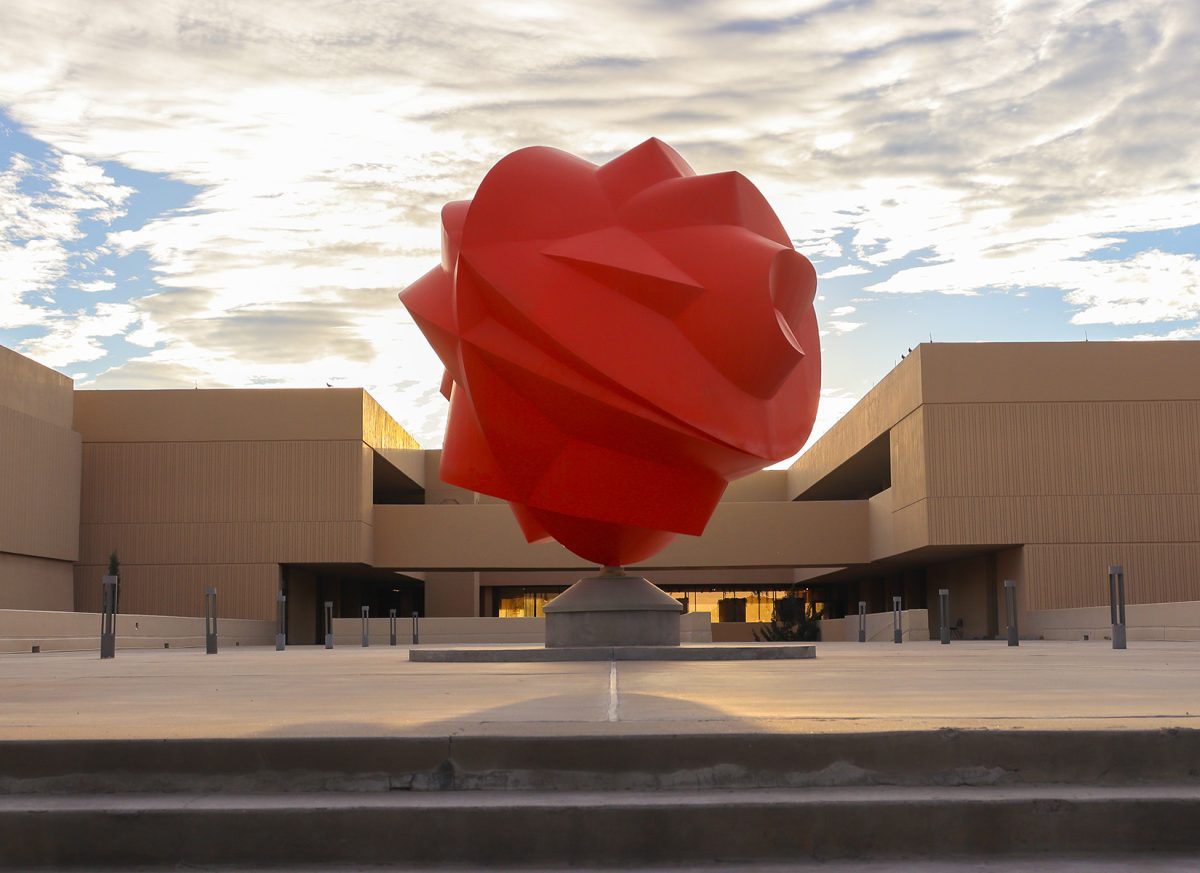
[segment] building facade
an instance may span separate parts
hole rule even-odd
[[[936,619],[937,590],[950,590],[951,620],[966,638],[1003,634],[1003,580],[1017,582],[1023,628],[1035,635],[1070,636],[1107,614],[1106,566],[1124,565],[1131,604],[1170,604],[1179,636],[1200,633],[1200,343],[922,344],[787,470],[767,470],[732,484],[702,537],[682,537],[637,570],[695,609],[726,622],[768,620],[773,598],[799,590],[828,618],[854,613],[861,599],[873,613],[890,610],[893,596]],[[202,615],[204,587],[219,587],[223,616],[269,620],[279,591],[287,594],[289,643],[320,640],[321,604],[329,600],[338,616],[415,612],[431,616],[538,615],[546,600],[592,568],[554,543],[527,545],[505,504],[440,482],[437,451],[425,451],[362,389],[73,391],[69,379],[2,348],[0,353],[0,609],[98,610],[100,578],[113,550],[120,556],[123,613]]]
[[[73,567],[78,558],[81,458],[81,437],[73,428],[73,387],[71,379],[0,346],[0,609],[70,610],[74,608]]]

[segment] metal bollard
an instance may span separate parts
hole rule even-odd
[[[332,621],[333,604],[330,600],[324,603],[325,631],[325,649],[331,649],[334,647]]]
[[[102,580],[102,603],[101,616],[102,620],[100,644],[100,659],[115,658],[116,617],[115,613],[116,605],[116,594],[117,576],[105,576]]]
[[[361,606],[362,636],[361,643],[364,648],[369,647],[369,606]]]
[[[866,601],[859,601],[858,606],[858,642],[862,643],[866,642]]]
[[[1015,580],[1004,580],[1006,621],[1007,627],[1007,644],[1011,647],[1019,646],[1019,637],[1017,621],[1016,586]]]
[[[205,634],[206,654],[218,654],[217,622],[217,606],[216,601],[217,591],[216,587],[208,587],[205,592]]]
[[[414,611],[412,614],[412,644],[415,645],[419,644],[418,612]]]
[[[282,592],[277,592],[277,623],[275,639],[275,647],[277,651],[281,651],[285,650],[286,644],[286,597]]]
[[[390,646],[397,646],[397,613],[395,608],[389,610],[389,614]]]
[[[893,596],[893,621],[894,643],[898,644],[902,644],[901,611],[901,604],[902,600],[900,596]]]
[[[950,641],[949,608],[949,589],[939,589],[940,642],[944,645],[948,645]]]
[[[1112,626],[1112,649],[1127,649],[1127,642],[1125,612],[1125,591],[1123,566],[1119,565],[1112,565],[1108,567],[1109,581],[1111,622]]]

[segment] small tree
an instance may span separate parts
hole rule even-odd
[[[820,641],[821,635],[819,620],[821,616],[794,587],[786,596],[776,599],[771,623],[754,633],[756,640],[766,642],[792,642],[796,641],[811,642]]]
[[[114,614],[119,614],[120,572],[120,564],[117,552],[114,548],[110,555],[108,565],[107,575],[113,577],[117,580],[114,593]]]

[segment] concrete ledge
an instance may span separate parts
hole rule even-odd
[[[414,648],[409,650],[409,661],[427,663],[494,663],[517,662],[594,661],[725,661],[811,659],[816,657],[816,648],[812,645],[772,645],[759,644],[750,646],[644,646],[531,648],[494,649],[490,648]]]
[[[864,787],[868,786],[991,787],[1020,784],[1123,785],[1189,785],[1200,792],[1200,730],[1034,731],[1020,729],[827,734],[555,735],[210,739],[206,740],[41,740],[0,742],[0,795],[213,792],[248,793],[434,791],[588,791]]]
[[[99,651],[100,614],[96,613],[0,609],[0,654],[29,653],[33,645],[39,646],[42,653],[66,651]],[[131,614],[121,614],[116,617],[117,654],[129,649],[161,649],[166,642],[173,649],[204,647],[204,617]],[[274,620],[241,619],[220,617],[218,626],[221,648],[274,645]]]
[[[459,864],[511,869],[520,866],[575,868],[588,864],[632,868],[668,863],[789,861],[832,858],[957,856],[978,859],[1086,852],[1174,853],[1200,851],[1200,793],[1193,787],[1082,788],[1073,786],[1020,786],[1004,788],[897,788],[649,792],[407,792],[277,795],[195,794],[0,798],[0,845],[5,846],[4,865],[17,868],[111,867],[125,869],[145,864],[276,866],[294,867],[297,863],[386,864],[392,867]]]

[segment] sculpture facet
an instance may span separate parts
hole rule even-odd
[[[820,388],[820,350],[812,301],[817,279],[809,261],[794,250],[780,222],[758,190],[738,172],[698,176],[673,149],[654,138],[600,167],[558,150],[538,147],[515,151],[491,168],[471,201],[449,203],[442,211],[442,263],[401,293],[401,299],[447,369],[442,388],[451,403],[440,473],[444,481],[508,500],[528,541],[552,537],[588,561],[615,566],[637,563],[660,551],[677,533],[700,535],[728,482],[798,452],[813,426]]]

